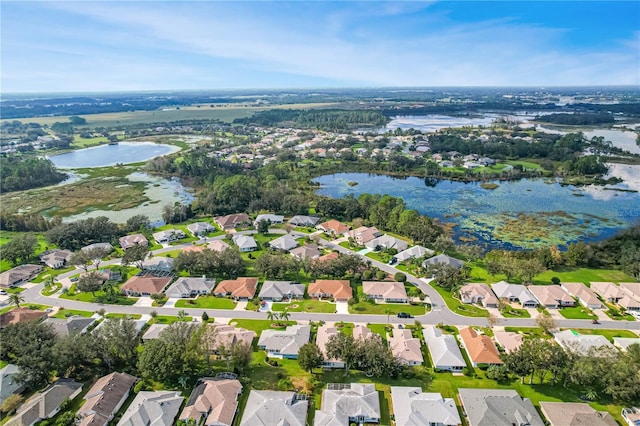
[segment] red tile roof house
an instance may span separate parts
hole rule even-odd
[[[352,298],[352,291],[349,280],[317,280],[314,282],[309,284],[308,291],[309,297],[314,298],[332,298],[336,301],[347,301]]]
[[[504,364],[500,358],[497,348],[489,336],[485,335],[479,335],[476,331],[469,327],[460,330],[459,335],[472,363],[475,368],[480,364],[499,365]]]
[[[135,276],[129,279],[120,289],[120,291],[128,296],[148,296],[161,293],[167,285],[171,282],[172,278],[170,277],[157,277],[148,275],[146,276]]]
[[[231,296],[233,299],[246,301],[254,297],[257,289],[258,278],[254,277],[240,277],[235,280],[223,280],[217,285],[214,291],[214,295],[220,297]]]
[[[47,313],[45,311],[35,310],[23,307],[19,307],[11,310],[0,315],[0,328],[4,327],[8,325],[15,324],[21,322],[35,321],[47,317]]]

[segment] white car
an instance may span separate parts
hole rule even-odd
[[[6,295],[8,294],[6,290],[0,290],[0,295]]]

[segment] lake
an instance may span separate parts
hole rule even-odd
[[[490,125],[498,115],[489,115],[470,117],[461,117],[430,114],[428,115],[415,115],[399,116],[393,117],[391,121],[383,128],[379,130],[382,134],[388,131],[393,131],[399,128],[406,130],[411,128],[425,132],[435,132],[444,128],[469,126]]]
[[[426,183],[425,179],[415,177],[403,178],[361,173],[338,173],[313,179],[320,185],[317,194],[338,198],[351,194],[357,196],[364,193],[385,194],[402,198],[408,207],[439,220],[455,224],[454,235],[457,240],[481,243],[493,248],[532,248],[554,246],[565,247],[569,242],[599,240],[615,234],[620,229],[640,220],[640,197],[638,193],[609,190],[594,186],[583,187],[562,186],[556,180],[530,179],[504,182],[494,181],[500,186],[492,191],[481,188],[479,182],[468,183],[444,180]],[[348,182],[357,182],[357,186],[349,186]]]
[[[171,145],[159,144],[151,142],[121,142],[116,145],[103,145],[77,150],[67,153],[49,157],[56,167],[63,169],[101,167],[112,166],[118,164],[127,164],[146,161],[156,157],[173,153],[179,151],[179,147]]]

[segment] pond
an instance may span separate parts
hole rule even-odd
[[[171,145],[159,144],[151,142],[120,142],[114,145],[103,145],[87,148],[49,157],[56,167],[63,169],[74,168],[104,167],[119,164],[127,164],[146,161],[153,158],[179,151],[179,147]]]
[[[408,207],[441,221],[455,224],[454,235],[457,240],[485,244],[491,248],[532,248],[554,246],[565,247],[569,242],[599,240],[612,235],[640,218],[640,195],[636,192],[629,192],[592,186],[582,188],[560,185],[556,180],[532,179],[505,182],[495,181],[499,186],[492,190],[482,188],[479,182],[468,183],[444,180],[438,181],[421,179],[416,177],[396,178],[390,176],[359,173],[341,173],[323,176],[313,180],[320,185],[317,194],[338,198],[351,194],[357,196],[364,193],[385,194],[402,198]],[[356,186],[350,186],[348,182],[358,182]]]
[[[380,134],[389,131],[393,131],[398,128],[405,130],[412,128],[424,132],[435,132],[444,128],[469,126],[490,125],[498,115],[491,115],[468,117],[464,117],[431,114],[427,115],[417,115],[399,116],[393,117],[389,123],[383,128],[379,130]]]

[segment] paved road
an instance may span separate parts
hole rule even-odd
[[[334,321],[373,323],[395,323],[410,324],[417,320],[424,324],[436,324],[441,323],[458,326],[488,326],[488,319],[482,318],[466,317],[453,312],[447,307],[445,301],[435,289],[415,276],[399,270],[392,266],[377,261],[321,238],[318,243],[326,248],[333,249],[346,254],[356,254],[380,269],[392,275],[399,271],[405,273],[409,282],[417,286],[430,300],[432,310],[426,314],[410,319],[402,319],[394,316],[359,314],[290,313],[292,320],[303,320],[316,321],[330,319]],[[77,310],[96,311],[104,309],[114,313],[133,314],[148,314],[154,310],[163,315],[177,315],[182,309],[190,316],[201,316],[205,310],[210,318],[231,318],[266,319],[266,312],[224,310],[153,307],[110,305],[82,302],[40,295],[43,284],[38,284],[21,293],[25,301]],[[601,324],[592,324],[590,320],[564,320],[555,320],[559,327],[576,328],[625,329],[640,331],[640,322],[612,321],[601,321]],[[536,326],[535,319],[501,318],[497,322],[497,326],[527,327]],[[155,250],[154,255],[183,248],[192,244],[182,244]],[[78,269],[57,276],[58,281],[77,274]],[[119,258],[100,263],[101,267],[121,263]],[[309,234],[292,231],[291,234],[300,237],[305,237]],[[287,231],[272,228],[271,233],[283,233]],[[240,233],[251,234],[256,230],[247,230]],[[206,239],[224,239],[225,235]],[[196,243],[205,243],[202,239]]]

